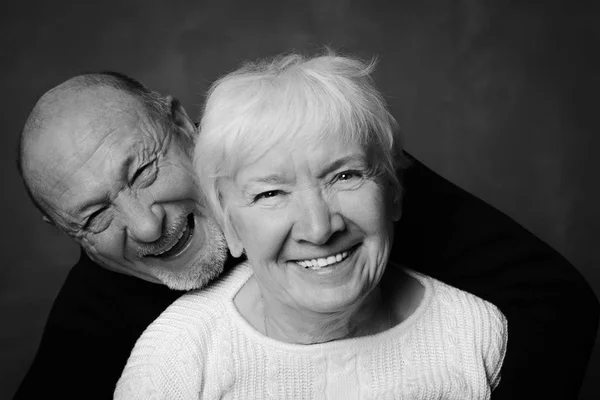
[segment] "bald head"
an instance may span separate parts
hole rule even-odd
[[[227,253],[222,233],[207,212],[200,199],[191,160],[197,130],[180,103],[170,97],[165,98],[151,92],[135,81],[117,74],[95,74],[75,77],[46,93],[35,106],[22,132],[19,164],[24,182],[34,203],[47,219],[75,240],[98,265],[152,282],[165,284],[174,289],[185,290],[201,287],[220,273]]]
[[[48,176],[49,166],[60,165],[73,153],[85,152],[87,146],[96,139],[101,140],[102,136],[120,124],[132,124],[151,121],[168,124],[170,120],[170,103],[169,99],[147,89],[140,83],[126,76],[115,73],[84,74],[73,78],[46,92],[35,105],[27,120],[21,135],[18,158],[19,170],[31,199],[44,216],[55,222],[56,217],[45,195],[49,186],[56,184],[56,176]]]

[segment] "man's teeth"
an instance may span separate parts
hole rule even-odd
[[[167,252],[173,248],[181,239],[187,231],[188,230],[188,226],[187,223],[184,227],[184,229],[178,234],[177,238],[173,241],[169,247],[159,252],[154,254],[154,256],[158,256],[163,254]]]
[[[307,269],[309,268],[315,270],[337,263],[345,259],[348,255],[348,251],[344,251],[335,255],[329,256],[325,258],[319,258],[310,260],[296,261],[299,265]]]

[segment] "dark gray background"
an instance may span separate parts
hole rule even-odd
[[[17,174],[14,159],[18,134],[36,99],[49,88],[78,73],[109,69],[130,74],[157,90],[180,98],[192,116],[197,116],[204,91],[217,76],[236,67],[243,59],[254,59],[290,49],[313,51],[323,44],[364,57],[379,55],[380,63],[375,77],[406,133],[408,150],[446,177],[501,209],[560,251],[586,276],[596,292],[600,294],[600,239],[599,141],[600,37],[598,6],[592,1],[494,1],[472,0],[440,1],[350,1],[346,0],[276,1],[224,0],[204,1],[25,1],[3,6],[0,24],[2,143],[0,147],[3,195],[0,202],[4,226],[1,243],[4,261],[0,270],[0,399],[11,396],[27,368],[36,349],[48,310],[70,266],[77,260],[77,246],[44,224],[28,201]],[[581,398],[592,399],[600,392],[600,349],[596,348]]]

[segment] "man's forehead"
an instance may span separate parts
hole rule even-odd
[[[69,215],[76,215],[85,203],[91,203],[101,200],[112,192],[126,181],[128,172],[139,160],[150,157],[156,152],[160,145],[154,136],[137,127],[124,125],[116,128],[103,135],[97,135],[91,134],[86,138],[67,145],[68,149],[62,148],[63,156],[56,159],[60,162],[55,162],[54,167],[50,166],[48,170],[48,182],[52,188],[49,201],[56,204],[57,210]]]

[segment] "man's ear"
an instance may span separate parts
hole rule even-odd
[[[42,216],[42,219],[44,222],[53,226],[56,226],[56,224],[46,216]]]
[[[190,118],[179,100],[169,95],[166,99],[170,107],[171,116],[172,120],[176,126],[183,130],[186,135],[192,139],[196,137],[197,129],[195,124]]]
[[[236,232],[231,223],[229,216],[226,216],[223,230],[228,247],[230,252],[233,257],[238,258],[243,254],[243,246]]]

